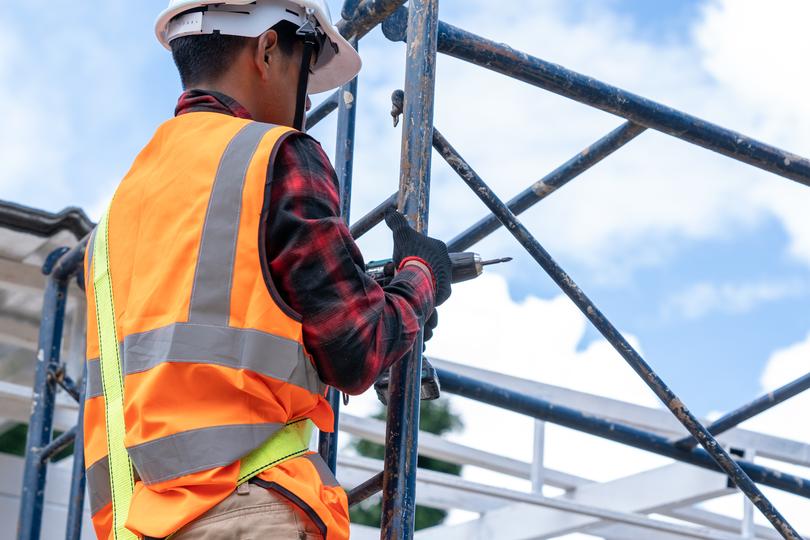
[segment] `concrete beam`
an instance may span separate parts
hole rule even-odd
[[[30,419],[32,391],[31,387],[0,381],[0,410],[4,419],[17,422],[28,423]],[[64,432],[76,424],[78,411],[78,405],[70,398],[61,393],[57,398],[57,404],[54,414],[54,428]]]
[[[32,322],[16,318],[6,314],[0,314],[0,343],[27,349],[33,351],[37,351],[39,329],[38,325],[32,323]]]
[[[422,431],[419,432],[419,454],[457,464],[474,466],[524,479],[530,479],[531,467],[529,463],[484,451],[449,441],[439,436]],[[342,413],[340,419],[340,430],[363,439],[382,444],[385,440],[385,423],[376,419],[359,417]],[[545,469],[545,484],[567,490],[590,481],[581,477],[550,469]]]
[[[547,500],[564,501],[625,515],[651,512],[656,509],[682,506],[731,493],[724,475],[678,463],[669,465],[609,482],[588,484],[563,497]],[[570,511],[563,511],[559,508],[543,507],[537,502],[513,504],[487,513],[477,520],[446,528],[433,534],[420,535],[420,540],[434,540],[456,538],[478,539],[495,538],[502,540],[535,540],[552,538],[575,532],[580,532],[596,524],[605,522],[601,517]],[[681,530],[665,531],[665,533],[684,534]],[[718,533],[713,538],[720,538],[724,534]],[[486,536],[496,531],[497,536]],[[626,525],[635,524],[618,521]],[[606,523],[617,521],[613,518]]]

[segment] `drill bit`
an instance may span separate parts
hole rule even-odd
[[[493,259],[487,260],[480,263],[481,266],[485,266],[503,263],[509,262],[513,260],[513,258],[511,257],[503,257],[505,258]]]

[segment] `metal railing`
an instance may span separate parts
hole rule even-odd
[[[810,387],[809,374],[738,409],[706,427],[691,412],[518,219],[518,215],[615,152],[650,128],[809,186],[810,161],[687,114],[460,29],[438,20],[438,0],[411,0],[405,9],[403,0],[346,0],[338,29],[355,44],[380,22],[389,40],[407,42],[405,89],[393,94],[394,112],[404,114],[401,155],[400,189],[352,226],[353,236],[361,236],[381,221],[386,208],[396,205],[419,232],[427,233],[432,149],[437,151],[492,213],[447,243],[451,251],[465,250],[503,225],[647,384],[690,435],[677,440],[623,423],[607,420],[524,393],[505,388],[446,369],[438,369],[443,390],[547,422],[551,422],[703,468],[722,472],[751,500],[784,539],[802,538],[759,489],[757,482],[810,499],[810,480],[732,457],[714,437]],[[436,53],[446,54],[627,119],[626,123],[613,130],[505,204],[433,125]],[[75,440],[81,440],[81,409],[78,426],[52,441],[51,430],[57,384],[81,402],[80,388],[64,376],[59,357],[67,281],[79,273],[86,240],[72,249],[54,252],[44,267],[49,276],[43,309],[33,407],[29,430],[18,539],[35,540],[39,537],[48,457]],[[392,368],[383,470],[348,493],[351,505],[383,491],[381,539],[413,539],[421,370],[421,335],[412,353]],[[307,118],[308,129],[337,109],[338,118],[335,166],[340,183],[340,197],[344,220],[349,223],[354,151],[357,78],[324,100]],[[670,523],[545,498],[536,493],[510,492],[507,499],[665,532],[678,528]],[[67,539],[79,538],[83,503],[84,473],[81,444],[75,444]],[[320,435],[319,450],[333,471],[337,465],[337,432],[339,417],[339,393],[332,390],[328,396],[335,413],[335,432]],[[487,494],[487,487],[459,480],[466,490]],[[688,530],[685,535],[698,538],[722,538]]]
[[[60,360],[62,336],[69,282],[76,277],[82,289],[81,269],[87,241],[86,237],[71,249],[61,248],[50,254],[43,266],[43,273],[48,276],[44,297],[37,354],[31,418],[28,427],[25,464],[24,468],[17,536],[21,540],[37,540],[40,535],[44,502],[44,493],[49,459],[73,444],[73,466],[67,522],[67,539],[78,539],[81,532],[85,485],[82,425],[84,398],[84,374],[81,386],[77,384],[66,374],[65,365]],[[79,419],[77,425],[56,438],[52,438],[53,419],[58,387],[62,387],[73,398],[79,402]]]

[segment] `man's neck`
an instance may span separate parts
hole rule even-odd
[[[247,119],[253,118],[249,111],[240,103],[232,97],[226,94],[212,90],[206,89],[195,88],[185,91],[179,98],[175,111],[175,116],[195,112],[214,112]]]
[[[255,98],[255,89],[250,88],[250,82],[232,74],[229,71],[229,75],[221,78],[221,80],[203,82],[195,86],[197,88],[202,88],[221,94],[229,96],[238,102],[251,113],[251,117],[258,118],[260,110]]]

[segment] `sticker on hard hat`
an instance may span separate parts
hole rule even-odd
[[[203,26],[203,13],[198,11],[179,15],[170,21],[168,27],[168,35],[174,38],[180,37],[191,34],[198,34],[202,32]]]

